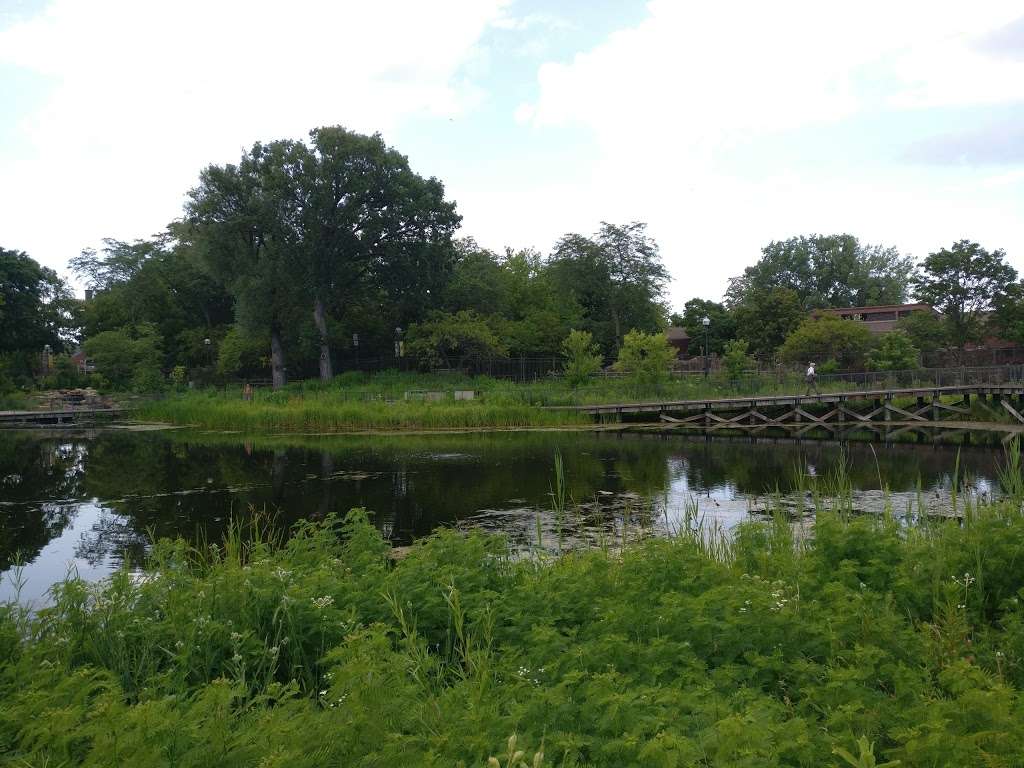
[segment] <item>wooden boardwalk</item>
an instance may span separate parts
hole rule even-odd
[[[601,420],[610,419],[620,421],[626,416],[635,421],[659,421],[671,424],[701,426],[706,428],[783,426],[835,428],[884,422],[912,423],[917,422],[939,423],[945,418],[960,418],[969,413],[971,398],[975,398],[991,411],[1008,413],[1019,422],[1024,423],[1024,382],[1009,384],[984,384],[940,387],[928,386],[910,388],[861,390],[804,395],[758,396],[715,399],[549,407],[553,410],[568,410],[590,414]],[[823,413],[808,411],[809,406],[820,412],[821,406],[832,406]]]
[[[123,408],[66,408],[62,409],[26,411],[0,411],[0,427],[27,426],[54,426],[67,425],[123,416],[128,410]]]

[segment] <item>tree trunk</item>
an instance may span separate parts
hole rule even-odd
[[[276,325],[271,328],[271,357],[272,379],[273,389],[281,389],[286,383],[286,373],[284,352],[279,328]]]
[[[610,305],[610,312],[613,324],[615,339],[614,344],[615,342],[616,350],[621,344],[622,338],[621,323],[617,306],[613,301]]]
[[[320,352],[319,365],[320,379],[325,382],[329,381],[333,378],[333,373],[324,305],[321,299],[317,297],[314,303],[314,320],[319,335],[320,343]]]

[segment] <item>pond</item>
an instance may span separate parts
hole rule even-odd
[[[962,486],[979,495],[994,493],[1003,453],[998,447],[937,445],[838,443],[671,435],[580,432],[538,432],[382,437],[255,438],[181,430],[140,431],[110,428],[92,431],[0,431],[0,601],[12,598],[14,566],[20,562],[21,600],[36,603],[71,569],[86,579],[98,579],[124,563],[137,567],[152,537],[182,536],[191,541],[219,542],[230,520],[266,510],[283,526],[360,506],[370,509],[379,529],[396,544],[405,544],[443,525],[476,526],[504,532],[519,545],[571,546],[629,534],[631,530],[665,531],[698,517],[724,530],[758,512],[775,491],[788,496],[796,513],[805,506],[796,494],[845,465],[858,507],[877,512],[884,506],[883,485],[896,512],[923,504],[937,514],[948,510],[958,451]],[[565,515],[552,512],[556,454],[564,465]]]

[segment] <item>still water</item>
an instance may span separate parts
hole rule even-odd
[[[551,510],[555,454],[564,462],[565,490],[576,541],[620,535],[632,525],[664,530],[680,524],[695,508],[706,523],[727,528],[757,513],[773,491],[791,495],[844,464],[863,510],[876,511],[885,502],[879,487],[886,486],[897,511],[922,502],[937,513],[947,506],[958,449],[962,483],[977,495],[993,493],[1003,453],[998,448],[903,445],[767,442],[695,436],[565,432],[376,437],[340,436],[283,441],[178,430],[139,432],[112,428],[88,432],[0,431],[0,601],[11,598],[13,566],[21,562],[21,600],[37,603],[71,568],[84,578],[97,579],[123,564],[139,565],[152,535],[219,541],[230,519],[262,510],[272,512],[281,525],[361,506],[371,510],[378,527],[396,544],[408,543],[442,525],[477,526],[503,531],[520,544],[536,538],[538,520],[548,544],[556,537]]]

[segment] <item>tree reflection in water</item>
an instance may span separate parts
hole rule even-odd
[[[256,509],[273,512],[281,526],[362,505],[373,512],[380,528],[400,544],[492,509],[532,519],[532,510],[549,508],[555,451],[563,456],[568,501],[600,511],[603,499],[629,494],[681,506],[690,495],[717,500],[740,499],[791,489],[796,468],[821,476],[845,459],[853,489],[878,489],[880,469],[885,484],[894,492],[915,492],[919,477],[925,492],[949,487],[957,449],[949,446],[877,445],[878,469],[870,445],[841,446],[807,440],[801,444],[751,444],[748,440],[706,439],[700,436],[587,433],[516,433],[381,437],[265,438],[195,434],[177,430],[164,433],[109,430],[90,432],[0,432],[0,569],[7,571],[16,557],[32,564],[49,544],[69,535],[85,505],[93,516],[82,520],[73,545],[62,548],[87,567],[112,567],[126,556],[133,565],[143,557],[150,535],[220,540],[231,517],[246,518]],[[978,488],[994,483],[1000,450],[973,446],[962,450],[960,467]]]

